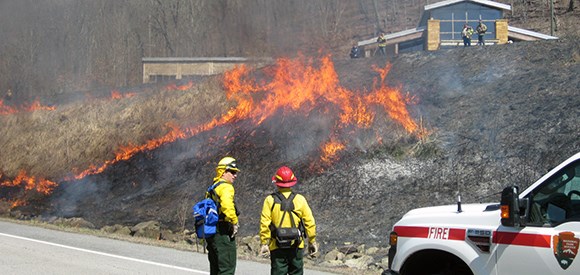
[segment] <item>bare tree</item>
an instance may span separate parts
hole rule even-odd
[[[348,30],[344,17],[345,12],[348,7],[347,1],[335,0],[333,1],[314,1],[309,3],[305,3],[305,12],[308,11],[308,19],[304,22],[309,22],[304,27],[308,32],[314,34],[310,36],[312,41],[313,50],[318,50],[322,48],[327,49],[331,45],[339,45],[348,38],[352,36],[352,33],[344,30]]]
[[[187,195],[182,195],[180,199],[179,197],[179,202],[176,209],[175,210],[175,219],[183,232],[184,228],[185,229],[188,218],[190,218],[191,214],[191,205],[190,201],[187,197]]]
[[[153,8],[154,10],[152,14],[152,27],[155,32],[163,37],[164,42],[165,46],[165,49],[169,51],[168,55],[171,56],[176,52],[173,47],[173,43],[169,33],[170,29],[168,18],[168,14],[170,8],[166,6],[168,2],[163,2],[159,0],[155,0],[153,4],[154,6]]]
[[[379,33],[383,31],[382,29],[383,27],[381,23],[382,20],[381,19],[379,11],[379,7],[377,1],[378,0],[373,0],[373,7],[375,12],[376,22],[376,33]]]

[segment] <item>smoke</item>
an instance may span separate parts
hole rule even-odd
[[[280,157],[288,161],[295,161],[303,159],[307,157],[319,154],[320,146],[328,137],[334,125],[332,115],[319,113],[316,110],[309,113],[303,113],[291,115],[285,115],[278,113],[264,123],[262,127],[268,134],[264,137],[275,143],[281,149]]]
[[[86,210],[81,206],[90,201],[106,201],[106,197],[109,192],[109,184],[102,182],[97,183],[92,180],[87,178],[79,181],[71,182],[61,183],[56,191],[52,195],[50,199],[52,207],[49,214],[64,217],[73,217],[85,214]]]

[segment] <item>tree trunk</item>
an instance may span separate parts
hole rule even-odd
[[[381,24],[381,20],[378,8],[377,0],[373,0],[373,5],[375,13],[376,19],[376,30],[377,34],[383,31],[382,28]]]

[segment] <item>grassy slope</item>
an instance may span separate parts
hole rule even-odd
[[[0,160],[0,170],[9,178],[15,177],[22,168],[33,176],[40,176],[57,182],[76,169],[84,170],[92,164],[98,165],[115,157],[114,152],[118,151],[120,146],[132,144],[140,145],[149,140],[161,137],[171,130],[171,124],[183,128],[207,121],[222,111],[226,104],[224,95],[217,81],[209,78],[207,82],[184,91],[171,90],[164,87],[153,87],[138,91],[136,96],[121,99],[101,98],[86,98],[63,105],[55,104],[57,110],[49,111],[23,112],[13,115],[0,116],[0,120],[4,133],[0,138],[0,144],[3,156]]]
[[[86,98],[68,103],[62,106],[56,101],[57,111],[40,111],[0,117],[3,133],[0,137],[0,155],[0,172],[6,177],[13,179],[22,168],[30,175],[43,177],[57,181],[75,169],[85,169],[92,164],[98,164],[113,157],[117,149],[130,143],[141,144],[147,140],[162,136],[169,131],[166,123],[174,123],[182,126],[208,120],[212,116],[220,113],[220,107],[210,108],[208,107],[224,98],[220,87],[214,83],[204,87],[196,87],[184,93],[166,91],[161,87],[144,89],[137,97],[119,100],[90,100]],[[509,14],[510,23],[516,26],[546,33],[550,33],[550,25],[547,19],[548,14],[544,1],[533,1],[528,4],[516,3],[513,7],[513,13]],[[578,35],[580,31],[577,27],[580,10],[577,6],[573,12],[566,12],[567,4],[565,0],[556,4],[558,36]],[[509,4],[514,1],[499,1]]]

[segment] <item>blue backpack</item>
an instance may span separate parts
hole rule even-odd
[[[217,230],[217,225],[219,218],[219,211],[218,213],[219,204],[213,200],[211,195],[216,196],[214,189],[222,183],[218,182],[217,184],[211,185],[208,189],[207,193],[210,195],[206,198],[196,203],[193,207],[193,214],[195,221],[196,236],[201,239],[206,239],[215,235]]]

